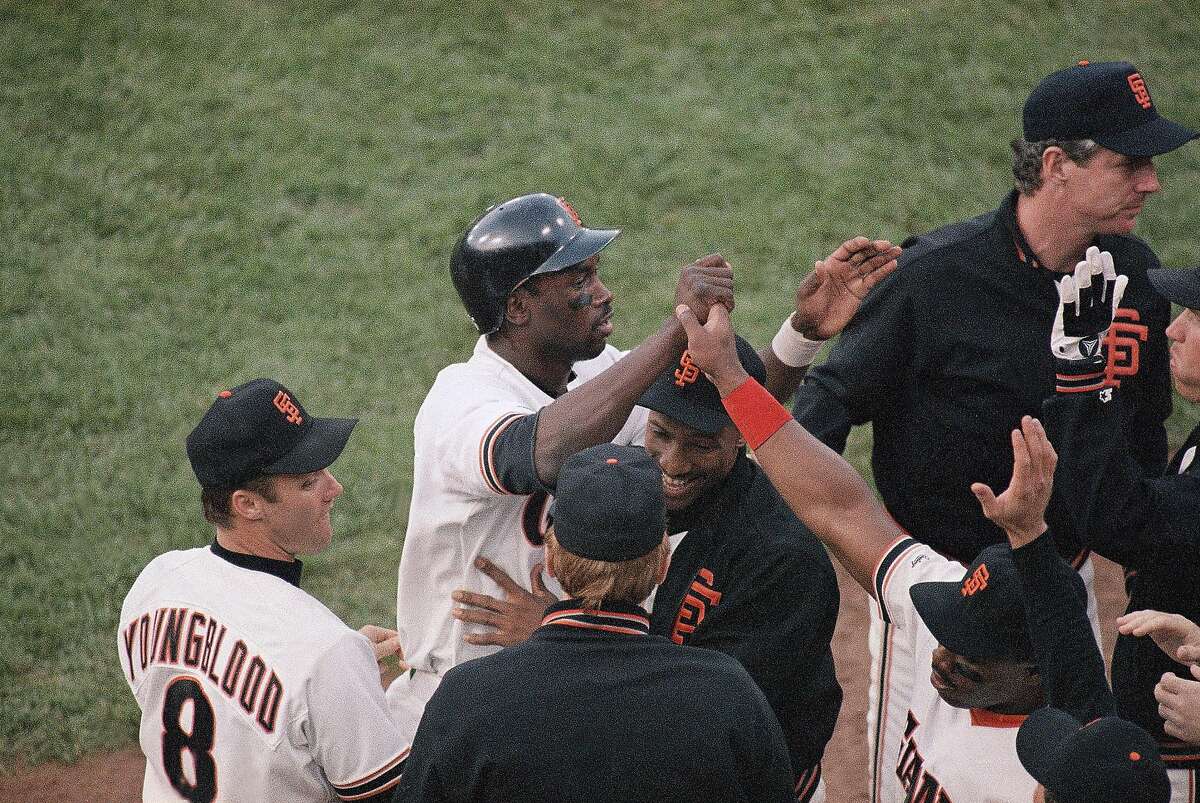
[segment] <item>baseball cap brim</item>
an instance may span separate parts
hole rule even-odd
[[[305,474],[326,468],[336,460],[343,450],[358,420],[353,418],[314,418],[310,428],[292,450],[278,460],[262,469],[264,474]]]
[[[910,588],[910,596],[919,615],[938,643],[960,656],[979,659],[1010,657],[1015,651],[1006,645],[1002,634],[997,633],[994,623],[982,620],[971,607],[964,604],[961,592],[962,581],[949,582],[927,582],[915,584]]]
[[[656,382],[639,399],[638,404],[680,423],[705,435],[714,435],[733,422],[723,408],[719,411],[696,404],[690,404],[671,392],[670,388],[661,383]]]
[[[595,229],[581,228],[576,234],[546,260],[532,275],[536,275],[559,271],[580,263],[596,254],[612,242],[621,233],[621,229]]]
[[[1036,780],[1044,786],[1052,782],[1051,773],[1065,744],[1081,728],[1081,723],[1068,713],[1057,708],[1043,707],[1030,714],[1021,725],[1017,733],[1016,745],[1018,757],[1026,771]]]
[[[1146,272],[1152,286],[1161,296],[1174,303],[1189,309],[1200,309],[1200,267],[1185,269],[1157,268]]]
[[[1200,133],[1160,116],[1139,126],[1125,130],[1093,136],[1094,141],[1104,147],[1121,154],[1134,157],[1151,157],[1167,153],[1180,147],[1193,139],[1200,137]]]

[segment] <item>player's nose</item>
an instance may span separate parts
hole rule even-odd
[[[341,484],[328,469],[324,469],[330,485],[329,492],[329,497],[330,501],[337,498],[342,494],[344,489]]]
[[[1139,172],[1139,176],[1138,191],[1147,194],[1151,194],[1161,190],[1161,184],[1154,163],[1148,161]]]
[[[594,306],[600,307],[611,303],[613,299],[613,295],[607,287],[600,279],[598,274],[594,281],[592,289],[593,301]]]

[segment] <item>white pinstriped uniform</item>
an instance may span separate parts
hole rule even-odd
[[[493,653],[499,648],[468,645],[462,639],[465,625],[451,616],[453,590],[459,588],[502,598],[502,590],[472,565],[477,556],[486,557],[524,586],[534,565],[542,560],[542,540],[550,498],[545,492],[517,496],[504,487],[495,467],[493,450],[497,437],[518,418],[537,412],[554,400],[488,346],[486,337],[479,337],[470,360],[443,368],[422,404],[414,423],[414,462],[412,499],[399,573],[397,600],[397,628],[411,671],[398,678],[387,691],[387,699],[407,739],[414,736],[426,703],[446,670],[465,661]],[[569,389],[579,386],[617,362],[624,354],[609,344],[598,357],[574,364]],[[641,443],[648,411],[637,407],[613,442],[624,444]],[[549,589],[561,597],[561,590],[551,578]]]
[[[908,590],[916,583],[936,581],[961,581],[965,568],[937,554],[932,548],[904,536],[891,545],[876,568],[873,579],[882,616],[891,624],[886,647],[900,654],[906,673],[893,678],[886,708],[902,726],[884,731],[875,800],[902,803],[910,792],[914,799],[953,803],[1030,803],[1037,783],[1023,768],[1016,754],[1016,734],[1022,717],[1010,717],[954,707],[942,701],[930,681],[932,653],[939,644],[917,613]]]
[[[123,672],[142,710],[139,742],[147,759],[142,799],[149,801],[177,801],[189,790],[194,801],[316,801],[355,800],[384,792],[398,783],[410,741],[402,739],[385,703],[373,650],[367,638],[349,628],[319,601],[279,576],[233,564],[204,547],[160,555],[143,570],[123,603],[117,641]]]

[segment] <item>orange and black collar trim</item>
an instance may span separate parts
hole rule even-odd
[[[1018,190],[1013,190],[1002,204],[1000,208],[1001,219],[1011,235],[1016,256],[1019,261],[1036,269],[1041,269],[1045,267],[1042,261],[1033,250],[1020,229],[1016,214],[1017,201],[1019,196]]]
[[[543,626],[565,626],[628,635],[648,635],[650,627],[649,617],[644,610],[637,606],[618,603],[607,603],[600,609],[583,607],[579,600],[567,599],[549,606],[542,622]]]

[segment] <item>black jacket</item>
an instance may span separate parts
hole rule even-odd
[[[650,622],[638,606],[613,604],[600,611],[582,611],[574,599],[550,605],[545,622],[528,641],[450,669],[427,705],[397,793],[397,800],[526,803],[666,803],[702,800],[795,802],[791,771],[781,731],[762,694],[734,659],[713,651],[680,646],[648,633]]]
[[[1042,400],[1054,392],[1054,366],[1048,343],[1057,305],[1056,274],[1038,267],[1021,240],[1014,216],[1015,191],[995,211],[905,241],[899,268],[874,289],[832,349],[827,361],[811,371],[796,396],[795,416],[808,430],[840,452],[851,426],[873,421],[872,465],[877,488],[893,518],[910,533],[945,554],[967,563],[986,545],[1004,540],[1004,534],[984,517],[968,486],[978,480],[998,491],[1006,487],[1013,467],[1009,434],[1024,414],[1038,415]],[[1111,350],[1119,370],[1137,373],[1120,376],[1128,410],[1122,425],[1137,461],[1150,474],[1160,474],[1166,459],[1165,421],[1171,408],[1165,335],[1171,307],[1150,288],[1145,273],[1159,264],[1151,249],[1135,237],[1100,237],[1095,244],[1112,252],[1118,271],[1130,277],[1122,306],[1139,320],[1125,320],[1122,346]],[[1063,552],[1077,551],[1078,536],[1052,518],[1051,522]]]
[[[1200,460],[1194,459],[1200,445],[1200,426],[1193,431],[1161,476],[1145,471],[1132,456],[1136,451],[1121,432],[1123,387],[1104,402],[1101,393],[1061,394],[1046,401],[1043,419],[1059,457],[1054,490],[1065,507],[1069,505],[1091,549],[1125,567],[1130,611],[1149,608],[1182,615],[1193,621],[1200,621]],[[1200,745],[1187,745],[1165,735],[1152,691],[1164,672],[1170,671],[1188,678],[1184,668],[1162,652],[1150,639],[1120,635],[1117,640],[1112,665],[1113,690],[1119,715],[1142,726],[1159,741],[1163,759],[1169,768],[1200,768]],[[1182,461],[1190,461],[1180,473]]]
[[[717,650],[737,658],[763,692],[782,725],[797,777],[818,763],[833,732],[842,699],[830,648],[839,606],[837,579],[825,549],[789,509],[761,469],[742,454],[721,488],[693,509],[669,516],[671,532],[688,531],[673,553],[667,577],[656,593],[650,630],[682,644]]]

